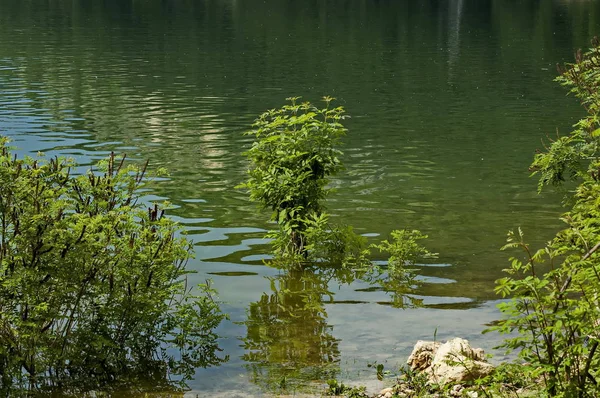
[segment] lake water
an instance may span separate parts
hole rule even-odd
[[[231,319],[220,326],[221,346],[230,361],[219,367],[199,370],[189,386],[201,395],[225,389],[257,394],[267,391],[295,391],[333,377],[345,380],[375,380],[375,371],[366,365],[377,362],[392,370],[405,360],[416,340],[462,336],[489,350],[499,337],[479,334],[498,315],[493,287],[510,253],[499,252],[508,230],[520,226],[535,245],[549,239],[559,226],[559,197],[554,194],[537,195],[535,178],[529,178],[528,165],[544,137],[565,132],[583,114],[575,100],[553,81],[556,63],[570,61],[575,48],[587,47],[592,36],[600,32],[600,3],[595,1],[367,0],[153,0],[57,1],[1,0],[0,5],[0,133],[10,136],[21,155],[42,152],[74,157],[82,164],[91,164],[112,151],[127,153],[131,159],[150,159],[151,168],[166,167],[172,175],[155,186],[151,198],[169,200],[175,208],[169,213],[181,220],[195,244],[193,283],[210,277]],[[335,96],[351,116],[343,148],[346,170],[334,179],[328,207],[338,221],[349,223],[375,243],[397,228],[418,228],[430,236],[426,246],[440,255],[434,264],[424,264],[418,272],[423,284],[415,294],[426,306],[412,309],[394,308],[390,294],[364,283],[314,270],[299,274],[280,271],[262,264],[268,249],[261,237],[269,227],[268,215],[249,202],[246,193],[233,188],[244,179],[247,164],[241,154],[250,143],[242,134],[262,111],[282,105],[290,95],[317,102],[324,95]],[[326,311],[315,310],[307,297],[326,288],[331,294],[318,296]]]

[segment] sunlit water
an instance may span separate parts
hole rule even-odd
[[[415,340],[461,336],[489,350],[499,337],[479,334],[498,315],[493,287],[510,254],[499,252],[508,230],[521,225],[533,243],[542,244],[558,228],[559,196],[536,194],[536,180],[528,177],[528,165],[544,137],[567,131],[582,112],[554,81],[556,63],[571,60],[574,48],[585,47],[600,28],[599,2],[445,0],[441,1],[293,1],[289,0],[105,1],[42,1],[4,0],[0,2],[0,133],[10,136],[19,153],[72,156],[84,165],[93,163],[111,151],[124,152],[133,160],[149,159],[152,168],[167,167],[172,177],[157,184],[151,198],[168,200],[196,246],[193,283],[210,278],[231,318],[220,327],[221,346],[230,361],[219,367],[199,371],[189,387],[202,393],[229,390],[257,393],[310,386],[330,377],[367,381],[376,377],[367,364],[377,362],[392,370],[405,360]],[[242,134],[261,111],[282,105],[286,97],[297,95],[316,102],[322,95],[334,95],[351,116],[344,148],[346,170],[333,181],[336,191],[327,203],[331,212],[375,243],[397,228],[418,228],[431,236],[426,245],[440,256],[435,264],[424,264],[418,272],[423,285],[414,297],[424,300],[424,309],[394,309],[389,294],[360,281],[349,283],[315,273],[300,275],[284,273],[262,264],[268,249],[261,237],[269,227],[267,214],[259,212],[235,186],[243,180],[247,164],[241,154],[250,142]],[[326,287],[335,294],[323,297],[326,314],[306,307],[306,294]]]

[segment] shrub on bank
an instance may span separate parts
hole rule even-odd
[[[0,392],[12,395],[59,391],[74,394],[96,389],[111,390],[143,385],[148,382],[171,387],[171,376],[182,382],[192,375],[194,368],[218,363],[215,328],[224,317],[211,297],[212,290],[205,284],[197,295],[187,287],[185,266],[191,251],[191,243],[177,236],[180,227],[156,204],[149,208],[140,201],[140,190],[145,184],[145,167],[128,165],[113,155],[82,175],[73,175],[73,162],[62,159],[19,159],[9,151],[6,138],[0,138]]]
[[[515,257],[511,259],[511,265],[506,271],[508,276],[497,281],[497,292],[512,299],[499,307],[506,316],[494,329],[504,333],[516,333],[516,337],[509,337],[504,344],[506,348],[519,351],[519,355],[528,364],[522,368],[525,376],[539,381],[549,396],[568,397],[600,396],[600,353],[598,347],[600,340],[599,327],[600,321],[600,185],[600,42],[596,37],[587,53],[577,52],[575,63],[559,68],[560,75],[557,80],[579,99],[588,115],[580,120],[569,134],[551,139],[544,151],[536,154],[531,170],[540,176],[539,189],[549,185],[564,187],[565,180],[575,182],[575,190],[563,189],[566,205],[571,208],[561,217],[566,226],[542,249],[535,251],[525,241],[521,230],[510,234],[506,248],[521,248],[525,254],[523,258]]]

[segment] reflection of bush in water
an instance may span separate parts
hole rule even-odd
[[[243,338],[244,348],[248,351],[243,357],[252,373],[253,382],[266,389],[281,387],[286,388],[293,384],[304,384],[308,381],[325,380],[334,377],[338,372],[339,355],[338,340],[332,334],[332,327],[327,324],[326,314],[323,303],[323,296],[333,297],[333,293],[328,291],[328,285],[331,275],[317,271],[295,268],[271,279],[272,294],[263,293],[259,301],[251,303],[247,312],[249,318],[244,322],[247,327],[247,336]]]
[[[275,277],[269,278],[271,283],[271,294],[264,293],[258,301],[250,304],[247,313],[247,319],[244,323],[247,329],[246,337],[242,338],[243,345],[247,352],[242,356],[252,374],[252,381],[265,390],[281,389],[286,390],[294,387],[305,386],[307,382],[324,381],[335,377],[339,372],[340,351],[338,346],[339,340],[332,335],[333,327],[327,324],[327,315],[324,304],[334,301],[334,293],[329,288],[330,284],[335,285],[349,284],[358,279],[371,283],[381,289],[391,292],[392,304],[399,307],[413,307],[421,305],[420,301],[408,296],[414,289],[403,280],[393,279],[377,270],[371,271],[363,269],[355,270],[346,267],[321,264],[281,267],[282,273]]]

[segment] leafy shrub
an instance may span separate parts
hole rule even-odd
[[[287,264],[298,264],[303,262],[324,263],[336,266],[363,268],[368,262],[368,256],[369,252],[365,238],[356,234],[351,226],[330,224],[328,213],[323,213],[318,215],[312,215],[303,221],[303,230],[301,234],[302,244],[301,248],[296,247],[290,238],[290,234],[298,233],[292,230],[288,230],[289,226],[284,225],[281,229],[268,233],[267,237],[272,239],[272,246],[278,259]]]
[[[194,295],[185,285],[186,265],[192,244],[177,235],[179,228],[157,205],[148,208],[141,204],[138,192],[144,184],[145,167],[127,166],[113,155],[99,165],[99,170],[76,176],[71,174],[72,162],[55,158],[45,161],[28,158],[20,160],[7,149],[7,139],[0,141],[0,392],[13,395],[56,391],[79,393],[95,389],[123,388],[148,382],[170,385],[169,377],[176,374],[181,381],[192,375],[194,367],[216,364],[222,361],[215,354],[217,347],[214,329],[224,317],[211,297],[212,290],[206,285],[200,287],[201,295]]]
[[[561,217],[566,225],[544,248],[534,252],[526,243],[521,230],[509,234],[507,248],[521,248],[525,254],[525,259],[512,258],[508,276],[497,281],[496,292],[513,298],[499,307],[506,316],[494,329],[504,333],[518,332],[517,336],[505,340],[504,347],[519,350],[521,358],[531,365],[523,368],[529,377],[541,380],[548,395],[564,397],[599,396],[600,356],[598,351],[600,316],[599,300],[600,296],[600,166],[600,118],[600,42],[594,38],[592,49],[588,53],[577,52],[575,63],[559,69],[562,75],[556,79],[579,98],[588,115],[577,123],[571,134],[553,140],[547,150],[536,155],[532,167],[533,171],[540,174],[540,189],[547,185],[559,185],[570,178],[579,184],[574,191],[565,195],[566,201],[573,207]]]
[[[343,396],[349,398],[368,398],[369,396],[366,391],[366,387],[362,386],[351,387],[343,384],[334,379],[327,380],[328,387],[323,395],[328,396]]]
[[[276,221],[279,227],[278,236],[281,240],[275,242],[276,252],[288,255],[306,254],[307,240],[306,230],[310,225],[314,226],[324,211],[323,201],[329,191],[326,186],[329,177],[342,169],[339,157],[342,153],[336,147],[346,131],[341,122],[345,117],[343,107],[329,108],[333,98],[325,97],[326,108],[319,109],[308,102],[297,103],[299,97],[287,98],[291,103],[278,109],[272,109],[262,114],[253,125],[254,129],[247,133],[255,138],[251,148],[244,154],[250,159],[252,166],[248,172],[248,180],[240,186],[249,189],[250,199],[260,203],[264,208],[272,211],[272,220]]]
[[[396,274],[400,275],[406,272],[409,267],[414,267],[417,262],[427,258],[431,258],[437,255],[428,251],[427,249],[420,245],[419,241],[428,237],[417,230],[392,230],[390,240],[385,240],[378,244],[371,245],[371,247],[390,255],[388,262],[388,269],[391,274]]]
[[[428,251],[419,245],[418,241],[427,237],[416,231],[393,231],[393,242],[384,241],[380,245],[370,246],[391,254],[388,270],[384,272],[367,260],[370,252],[365,238],[356,234],[350,226],[331,223],[329,214],[325,212],[323,201],[330,191],[327,187],[328,179],[342,168],[339,158],[342,153],[337,147],[347,131],[341,123],[346,117],[343,107],[331,107],[332,97],[324,97],[325,107],[320,109],[307,102],[297,103],[299,97],[288,98],[290,103],[278,109],[272,109],[262,114],[253,125],[254,129],[247,133],[255,138],[251,147],[245,154],[251,162],[247,181],[239,186],[249,190],[251,200],[260,203],[263,208],[271,211],[271,219],[277,223],[278,228],[268,233],[275,256],[275,265],[284,268],[304,266],[309,263],[345,268],[352,268],[357,271],[353,276],[361,275],[372,282],[381,284],[385,290],[393,292],[395,305],[404,306],[406,297],[416,306],[419,302],[406,294],[413,289],[415,278],[409,267],[415,264],[417,260],[433,256]]]
[[[395,230],[391,232],[391,239],[382,241],[381,243],[369,246],[389,255],[387,266],[385,270],[378,270],[379,272],[375,274],[378,281],[385,290],[392,293],[392,302],[395,307],[417,307],[422,305],[422,300],[414,297],[410,295],[419,284],[416,278],[414,266],[420,261],[427,259],[435,258],[438,254],[430,252],[418,242],[428,237],[417,230]]]

